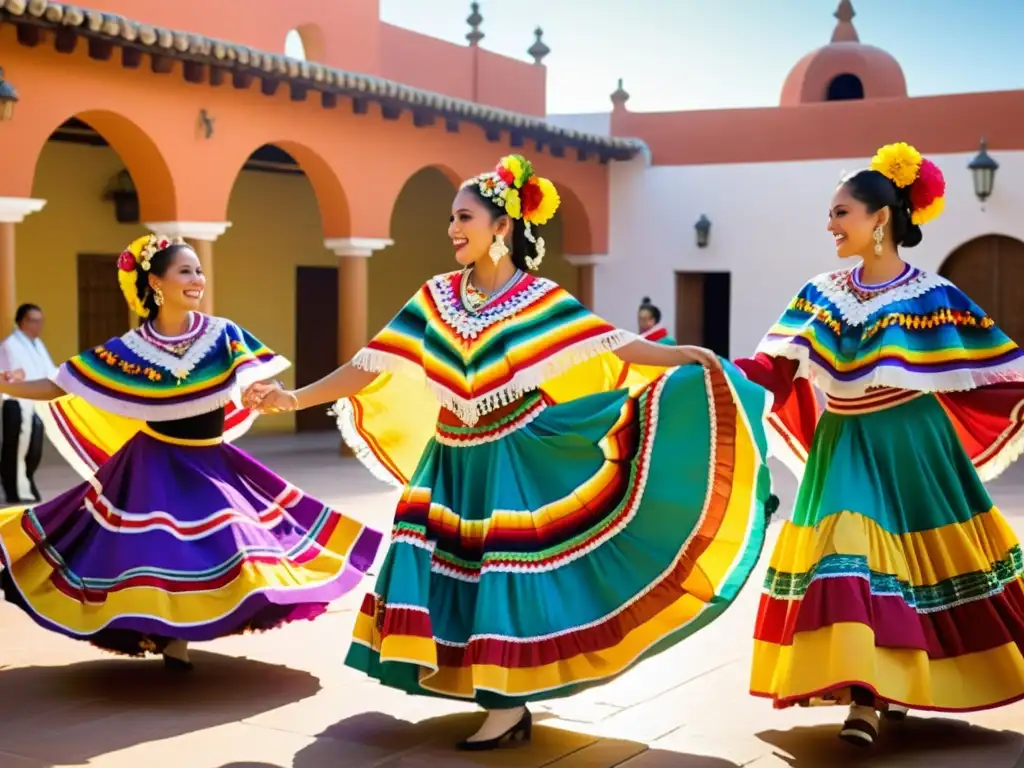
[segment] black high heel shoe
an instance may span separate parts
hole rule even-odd
[[[457,749],[464,751],[487,751],[497,749],[505,742],[525,744],[531,740],[532,730],[532,714],[527,708],[520,720],[506,732],[493,739],[476,741],[465,740],[457,744]]]
[[[165,668],[168,672],[179,673],[191,672],[194,668],[192,662],[183,660],[170,656],[164,655],[163,658]]]

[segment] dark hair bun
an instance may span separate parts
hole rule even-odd
[[[922,230],[920,226],[911,223],[907,228],[902,240],[901,246],[907,248],[911,248],[916,246],[922,242],[923,236]]]
[[[642,298],[641,302],[641,306],[647,306],[651,304],[651,301],[650,297],[646,296]]]

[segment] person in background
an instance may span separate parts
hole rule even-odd
[[[675,346],[676,342],[661,324],[662,315],[660,309],[651,303],[650,297],[644,297],[638,311],[638,326],[642,337],[648,341],[670,346]]]
[[[33,401],[4,397],[2,405],[2,441],[0,445],[0,480],[8,504],[36,502],[42,500],[33,478],[42,458],[44,430]],[[17,309],[15,317],[15,331],[0,344],[0,371],[7,372],[6,377],[10,382],[31,379],[46,379],[56,374],[56,368],[41,337],[44,321],[43,312],[38,305],[25,303]]]

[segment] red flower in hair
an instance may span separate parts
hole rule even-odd
[[[524,218],[538,208],[543,198],[543,192],[535,178],[531,177],[523,186],[520,192],[522,214]]]
[[[944,196],[945,190],[945,182],[941,170],[930,160],[922,159],[918,177],[910,187],[909,195],[913,211],[921,210],[927,207],[939,198]]]
[[[128,272],[135,270],[137,262],[133,254],[129,251],[125,250],[118,257],[117,265],[120,270]]]
[[[499,164],[496,168],[496,173],[505,183],[511,187],[513,187],[515,183],[515,176],[510,170]]]
[[[160,239],[157,244],[157,248],[160,250],[163,250],[169,247],[170,243],[167,239]]]

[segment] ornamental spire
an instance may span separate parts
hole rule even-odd
[[[466,34],[466,39],[468,40],[471,47],[476,47],[484,37],[484,33],[479,29],[484,19],[479,11],[479,2],[471,2],[471,14],[466,20],[470,27],[470,32]]]
[[[543,31],[541,27],[537,27],[534,32],[536,40],[527,51],[533,58],[535,63],[539,65],[550,52],[550,48],[543,42]]]
[[[833,16],[838,20],[831,39],[831,43],[844,42],[859,42],[859,37],[853,25],[852,21],[855,15],[851,0],[841,0]]]

